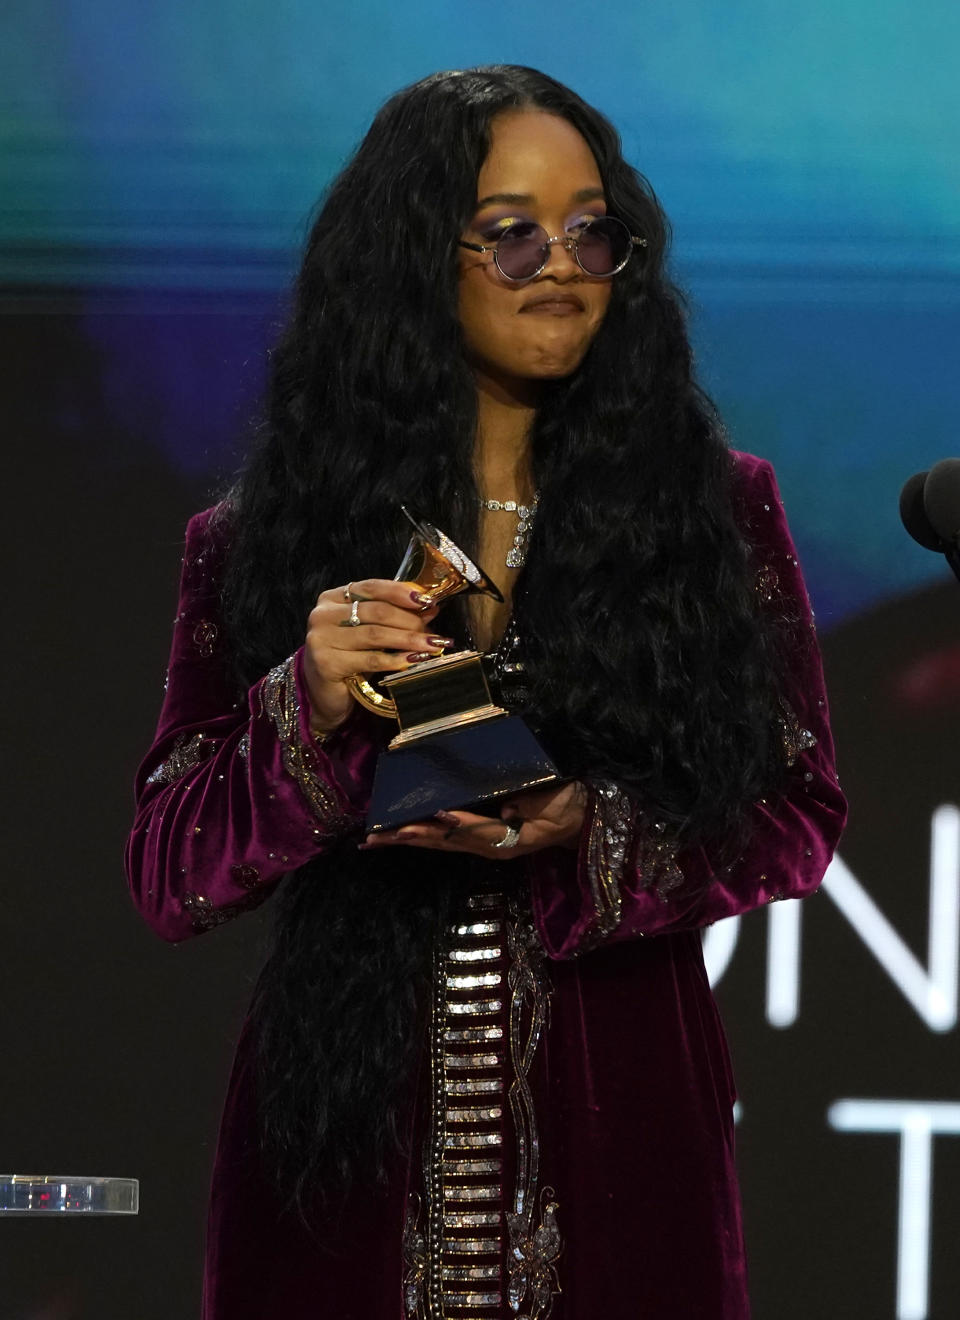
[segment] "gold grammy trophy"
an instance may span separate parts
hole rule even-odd
[[[486,802],[560,779],[559,770],[520,717],[493,702],[481,653],[465,650],[429,659],[377,681],[387,696],[360,674],[348,681],[355,698],[370,711],[397,720],[400,729],[378,761],[367,822],[369,831],[387,829],[434,815],[437,811],[467,807],[480,808]],[[481,569],[440,530],[402,510],[413,525],[413,534],[395,580],[412,582],[434,604],[461,593],[480,592],[502,602],[502,594]]]

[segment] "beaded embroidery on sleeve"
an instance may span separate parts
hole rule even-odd
[[[658,821],[647,821],[625,793],[613,783],[602,783],[594,788],[586,851],[586,869],[594,905],[594,919],[580,951],[587,952],[618,928],[622,919],[622,896],[620,887],[628,860],[645,886],[654,888],[661,898],[667,898],[684,880],[676,859],[680,844],[667,834],[664,824]]]
[[[591,795],[593,799],[586,850],[586,867],[592,894],[595,914],[588,939],[589,946],[612,933],[619,925],[622,918],[622,900],[620,885],[630,839],[633,811],[629,798],[615,784],[605,783],[595,787]]]
[[[269,672],[263,681],[261,692],[262,711],[272,720],[282,747],[283,768],[295,779],[314,814],[321,823],[334,833],[350,826],[351,820],[341,809],[335,795],[316,772],[313,750],[301,740],[299,724],[300,708],[294,674],[294,657],[292,656]]]

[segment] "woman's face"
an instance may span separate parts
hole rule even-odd
[[[561,244],[552,244],[545,269],[524,285],[511,285],[498,272],[491,253],[477,253],[460,247],[459,313],[468,359],[476,372],[508,385],[511,381],[564,378],[577,370],[604,318],[610,300],[611,280],[587,276]],[[464,239],[491,246],[508,223],[523,219],[542,225],[549,237],[562,235],[587,219],[607,213],[598,165],[584,138],[566,119],[538,110],[504,111],[493,120],[490,151],[478,177],[477,207]]]

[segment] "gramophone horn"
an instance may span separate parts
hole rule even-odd
[[[430,524],[416,519],[404,505],[400,508],[414,529],[394,581],[411,581],[434,605],[463,592],[477,592],[491,597],[500,603],[503,599],[501,592],[480,568],[453,542],[442,532]],[[387,718],[396,718],[396,703],[380,691],[363,675],[357,674],[347,680],[348,688],[361,705],[372,712]]]

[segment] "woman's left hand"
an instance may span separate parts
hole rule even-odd
[[[501,804],[499,819],[460,811],[439,813],[432,819],[369,835],[362,847],[368,849],[393,846],[419,847],[451,852],[469,853],[492,860],[505,861],[549,847],[577,848],[585,810],[586,794],[583,784],[572,782],[559,787],[531,791],[509,799]],[[513,847],[496,847],[508,834],[508,825],[519,830],[519,838]]]

